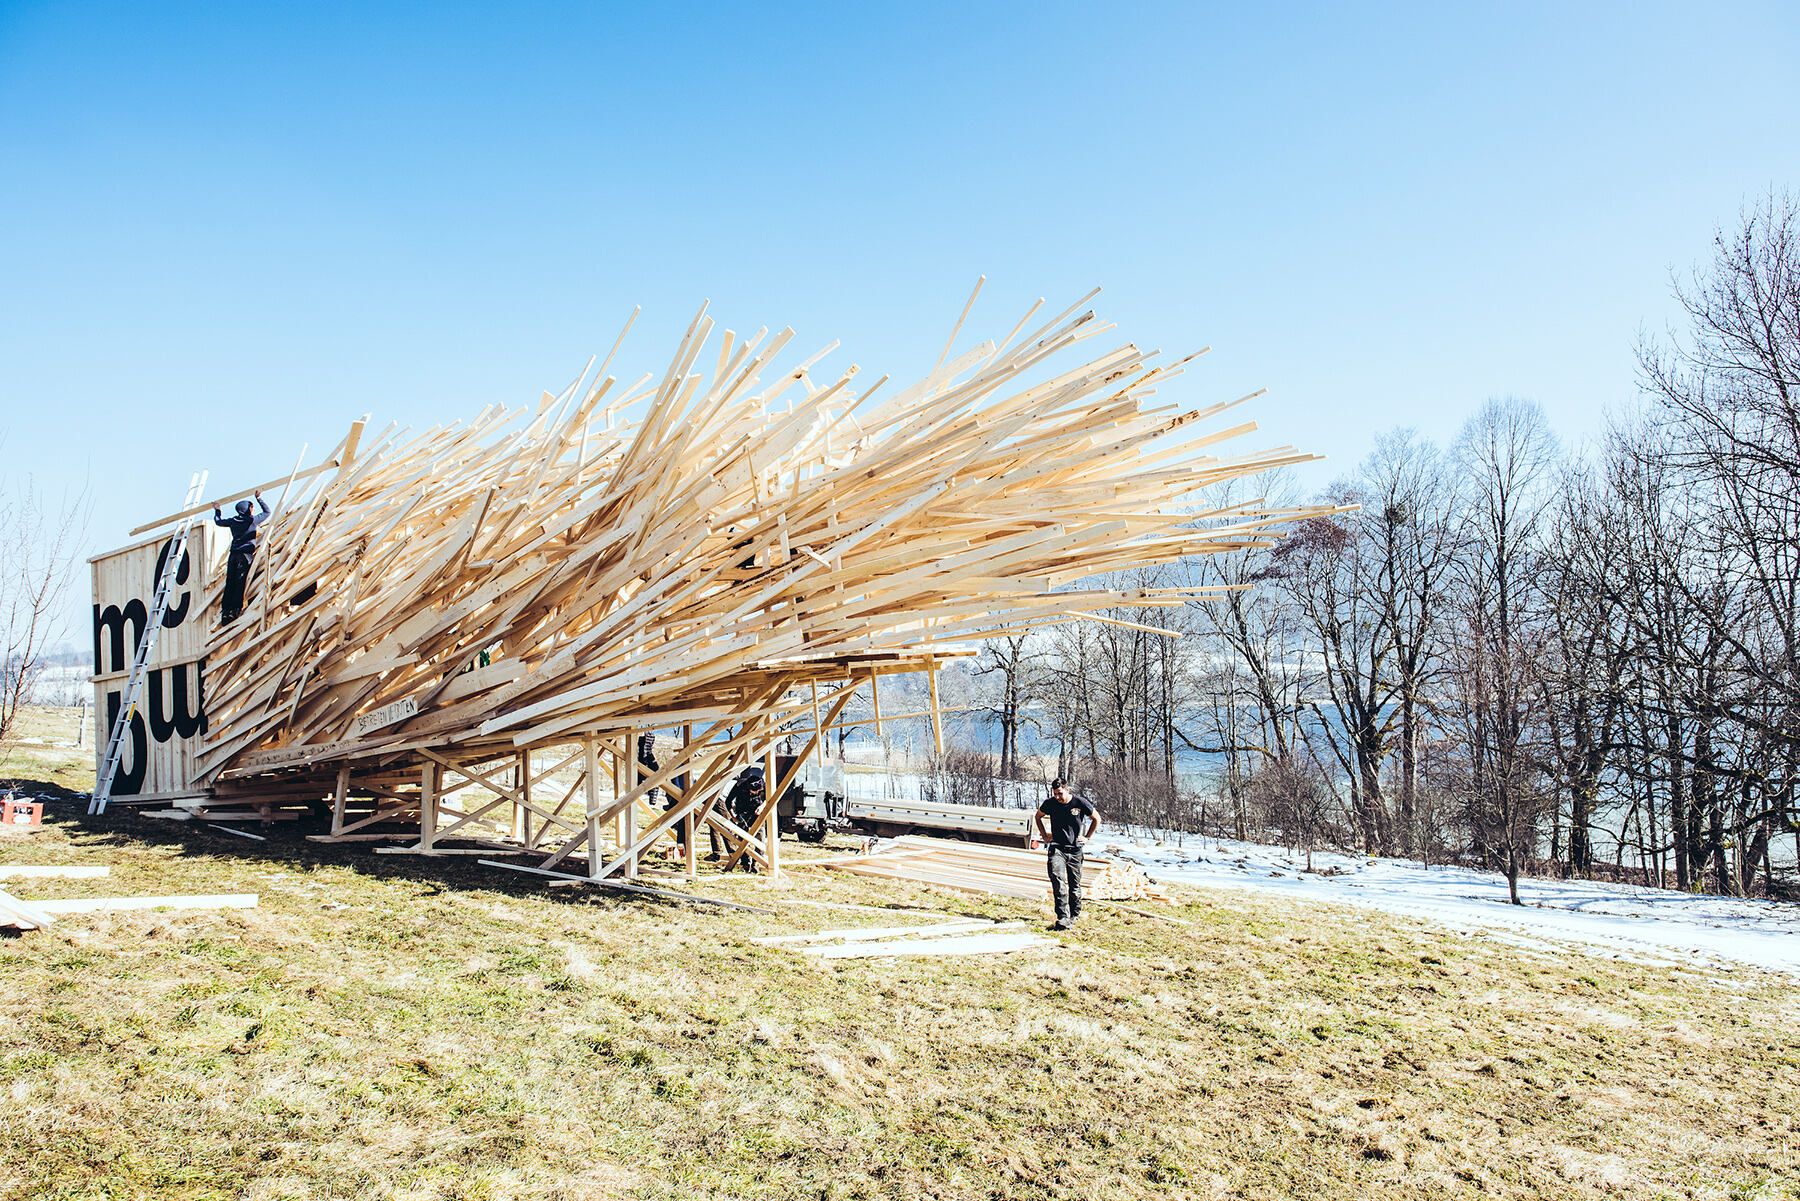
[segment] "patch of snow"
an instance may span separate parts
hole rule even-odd
[[[1462,931],[1499,932],[1513,939],[1588,947],[1627,960],[1721,970],[1743,965],[1800,976],[1800,904],[1702,895],[1600,881],[1520,879],[1521,908],[1510,904],[1504,875],[1454,866],[1427,866],[1415,861],[1314,852],[1311,873],[1306,871],[1306,857],[1279,847],[1193,836],[1103,836],[1101,850],[1129,858],[1154,878],[1175,883],[1263,892],[1370,908],[1397,915],[1419,918]]]

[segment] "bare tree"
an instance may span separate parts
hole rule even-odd
[[[1250,787],[1258,775],[1271,768],[1288,775],[1295,773],[1305,684],[1310,677],[1311,653],[1302,640],[1297,614],[1274,583],[1273,547],[1263,546],[1199,557],[1184,564],[1187,584],[1223,589],[1215,599],[1191,603],[1199,648],[1189,675],[1190,684],[1200,695],[1175,735],[1186,749],[1220,757],[1219,792],[1231,815],[1233,835],[1249,838],[1252,825],[1270,829],[1266,789]],[[1215,511],[1230,512],[1239,506],[1288,507],[1296,498],[1291,476],[1280,473],[1264,481],[1266,496],[1241,496],[1241,480],[1208,494]]]
[[[42,491],[30,476],[10,483],[0,495],[0,539],[4,539],[4,549],[0,549],[0,742],[8,738],[43,669],[45,655],[64,631],[60,620],[65,594],[79,559],[78,547],[86,516],[85,496],[66,497],[60,507],[48,507]]]
[[[1467,800],[1477,848],[1506,871],[1511,901],[1518,905],[1518,878],[1536,851],[1545,798],[1536,778],[1533,738],[1533,663],[1542,650],[1529,619],[1531,580],[1557,451],[1539,408],[1530,402],[1508,399],[1488,401],[1466,425],[1456,451],[1465,479],[1462,554],[1458,569],[1461,599],[1456,666],[1457,697],[1467,752]]]
[[[1531,663],[1549,734],[1545,764],[1567,801],[1566,861],[1574,875],[1588,875],[1594,866],[1593,827],[1604,777],[1619,746],[1617,735],[1631,672],[1631,630],[1619,567],[1627,554],[1623,515],[1613,497],[1584,465],[1571,465],[1558,478],[1534,585],[1546,653]],[[1551,857],[1559,859],[1563,846],[1560,809],[1553,817]]]
[[[1417,842],[1417,748],[1430,705],[1429,686],[1441,662],[1438,633],[1444,619],[1456,533],[1455,489],[1437,451],[1405,430],[1381,437],[1376,450],[1351,478],[1333,486],[1324,498],[1353,510],[1307,521],[1271,554],[1269,574],[1276,579],[1319,662],[1310,741],[1325,745],[1349,794],[1348,808],[1365,850],[1375,853],[1412,849]],[[1397,790],[1387,765],[1396,748],[1401,752]],[[1389,802],[1391,790],[1399,792],[1397,807]]]
[[[1800,746],[1800,211],[1791,197],[1771,196],[1746,212],[1736,230],[1717,232],[1710,268],[1674,290],[1689,320],[1689,330],[1640,347],[1641,372],[1667,436],[1654,450],[1704,507],[1696,534],[1711,533],[1707,552],[1749,597],[1750,612],[1716,612],[1713,633],[1757,680],[1732,715],[1768,736]],[[1701,596],[1693,596],[1697,608],[1708,609]]]
[[[1041,640],[1027,633],[1018,633],[984,643],[974,671],[986,678],[984,711],[991,717],[1000,730],[1001,742],[998,767],[1003,778],[1016,779],[1020,776],[1020,737],[1029,720],[1028,708],[1038,689],[1043,655]]]
[[[1384,591],[1385,621],[1392,640],[1392,688],[1397,707],[1399,761],[1398,806],[1395,823],[1400,851],[1407,854],[1426,854],[1433,836],[1428,805],[1421,796],[1420,749],[1436,707],[1433,692],[1444,666],[1443,632],[1449,613],[1452,572],[1457,553],[1458,489],[1456,475],[1437,448],[1404,430],[1379,438],[1376,451],[1362,471],[1367,503],[1380,505],[1377,528],[1388,587]]]

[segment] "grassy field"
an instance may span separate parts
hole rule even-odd
[[[70,798],[41,834],[0,840],[0,863],[111,864],[111,879],[12,881],[21,897],[255,891],[256,910],[65,916],[50,930],[0,940],[0,1198],[1063,1198],[1800,1197],[1800,1008],[1790,982],[1739,974],[1727,979],[1585,957],[1544,955],[1363,912],[1183,890],[1158,919],[1103,906],[1056,947],[988,958],[820,961],[749,942],[754,935],[906,920],[918,911],[1039,918],[1033,907],[795,868],[777,884],[747,876],[703,881],[700,892],[774,908],[775,916],[549,889],[479,866],[317,846],[284,829],[267,843],[121,814],[90,822]],[[72,781],[78,766],[20,771],[9,773]]]
[[[85,730],[80,729],[81,710],[74,708],[24,707],[9,741],[0,745],[0,780],[16,778],[48,782],[67,790],[84,791],[93,787],[96,755],[91,717]],[[83,741],[77,746],[78,735]]]

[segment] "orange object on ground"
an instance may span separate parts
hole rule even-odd
[[[42,825],[43,806],[41,802],[8,797],[0,799],[0,825],[9,831],[39,829]]]

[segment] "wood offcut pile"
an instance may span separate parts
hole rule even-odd
[[[962,891],[1031,899],[1050,898],[1045,852],[923,836],[906,836],[892,840],[888,848],[869,854],[824,862],[820,865],[865,876],[908,880]],[[1120,858],[1088,854],[1083,863],[1082,894],[1085,899],[1117,901],[1168,900],[1167,894],[1136,866]]]
[[[1092,576],[1267,543],[1278,525],[1318,510],[1265,508],[1260,500],[1199,512],[1197,490],[1309,457],[1286,447],[1221,458],[1214,449],[1255,423],[1202,431],[1202,424],[1238,401],[1188,408],[1156,399],[1194,356],[1163,365],[1130,343],[1095,353],[1084,345],[1113,328],[1082,308],[1088,298],[1037,326],[1035,305],[1005,338],[955,350],[962,318],[930,371],[907,387],[819,366],[833,346],[796,363],[778,365],[793,331],[719,336],[703,307],[665,368],[621,385],[606,360],[528,408],[487,407],[471,420],[415,432],[353,428],[322,462],[280,481],[238,621],[213,631],[205,657],[207,722],[193,783],[221,805],[312,798],[349,791],[375,797],[376,818],[412,821],[426,833],[454,822],[467,838],[466,812],[438,812],[445,778],[483,795],[484,836],[546,850],[546,868],[575,851],[598,863],[602,822],[630,819],[653,789],[679,802],[647,829],[621,826],[619,855],[632,862],[681,823],[708,824],[761,863],[764,815],[743,831],[714,803],[739,771],[796,729],[816,741],[861,684],[878,691],[881,672],[928,670],[978,640],[1083,620],[1124,624],[1117,608],[1185,605],[1208,589],[1071,587]],[[558,802],[531,791],[538,769],[526,759],[506,783],[504,756],[569,744],[586,781]],[[687,729],[654,778],[636,779],[628,741],[642,731]],[[134,535],[206,514],[212,502],[141,526]],[[203,602],[216,623],[218,574]]]

